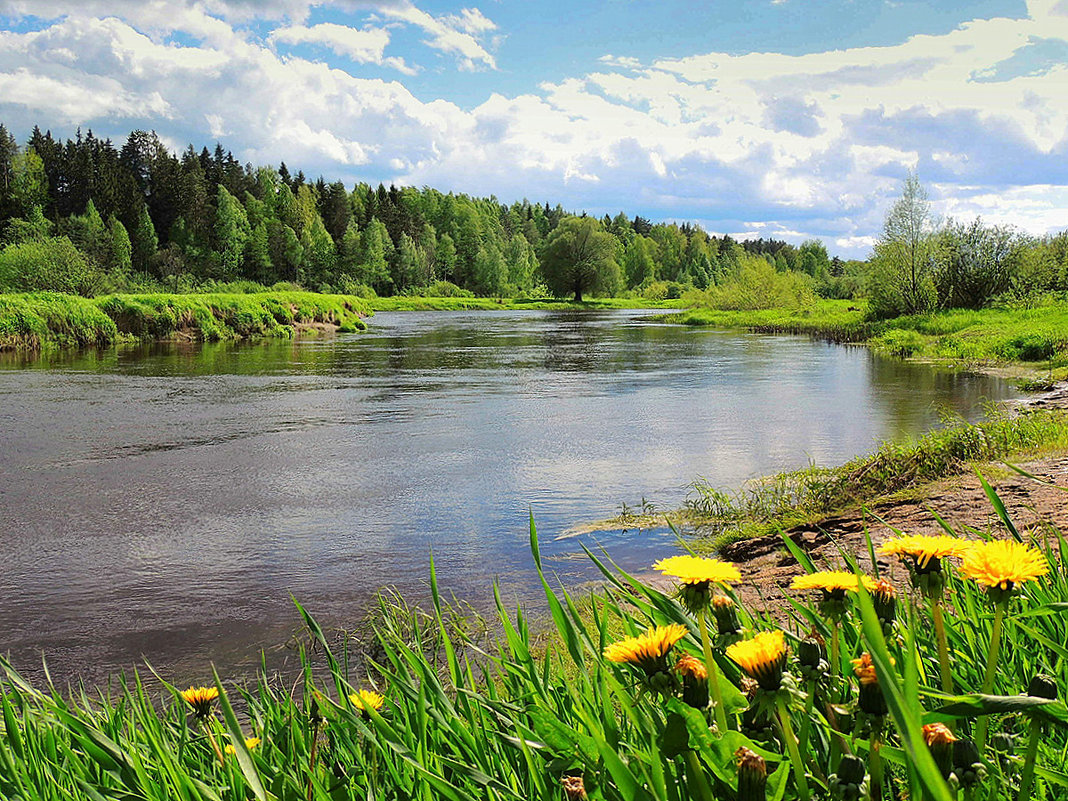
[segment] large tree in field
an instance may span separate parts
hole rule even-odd
[[[546,242],[541,261],[542,270],[548,287],[558,296],[573,294],[575,301],[581,302],[585,292],[614,292],[620,285],[620,269],[615,260],[616,248],[616,238],[603,230],[599,222],[592,218],[569,217],[562,220]]]

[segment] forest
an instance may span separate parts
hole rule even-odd
[[[1040,305],[1068,292],[1068,231],[1036,238],[1011,226],[935,218],[918,177],[909,174],[867,261],[842,260],[814,238],[796,246],[780,240],[712,235],[693,223],[656,222],[623,213],[596,218],[545,202],[515,201],[391,185],[313,180],[286,167],[244,165],[220,145],[173,154],[154,132],[133,131],[120,148],[87,132],[63,141],[36,126],[24,146],[0,123],[0,292],[48,291],[87,296],[137,292],[189,292],[273,288],[362,296],[498,297],[521,298],[616,296],[658,300],[682,298],[687,305],[719,309],[799,309],[823,299],[865,299],[871,316],[884,319],[951,308],[979,309],[993,305]]]
[[[11,290],[51,289],[81,294],[148,290],[189,291],[213,282],[251,281],[267,287],[282,282],[317,291],[378,295],[471,293],[480,296],[539,297],[555,290],[549,245],[564,220],[578,216],[600,239],[598,266],[585,289],[604,296],[636,291],[652,298],[677,297],[686,288],[707,289],[735,270],[748,253],[762,257],[778,270],[805,272],[829,296],[850,290],[840,285],[847,265],[814,240],[798,247],[776,240],[735,241],[728,236],[716,237],[691,224],[658,223],[622,213],[599,220],[569,213],[560,206],[523,200],[511,203],[425,189],[357,183],[350,191],[341,181],[312,180],[286,167],[243,165],[220,146],[172,154],[155,133],[134,130],[120,147],[89,132],[63,141],[36,127],[23,146],[0,124],[0,231],[5,247],[0,259],[0,288]]]

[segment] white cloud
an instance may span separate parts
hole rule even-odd
[[[442,52],[459,56],[461,68],[470,71],[481,68],[496,69],[496,60],[479,40],[482,35],[495,29],[495,25],[476,9],[466,9],[459,15],[436,17],[418,8],[413,3],[406,2],[379,9],[384,16],[405,22],[420,28],[431,37],[425,41],[427,45]]]
[[[276,43],[297,44],[316,44],[326,46],[337,54],[363,64],[368,63],[392,67],[405,74],[411,75],[417,73],[416,69],[408,66],[402,58],[385,56],[384,51],[390,40],[390,32],[382,28],[366,28],[360,29],[333,23],[321,23],[310,27],[296,26],[276,28],[269,35],[269,40]]]
[[[598,58],[598,61],[606,65],[627,69],[637,69],[642,66],[641,61],[634,57],[618,56],[611,54],[607,54]]]
[[[1065,225],[1068,202],[1068,104],[1063,103],[1068,64],[1051,63],[1018,75],[999,67],[1038,38],[1068,40],[1068,0],[1031,0],[1027,18],[975,20],[939,36],[915,36],[897,45],[835,50],[804,55],[712,53],[643,64],[625,53],[601,56],[597,71],[540,86],[537,90],[511,97],[495,92],[470,111],[443,100],[420,101],[401,82],[367,79],[274,49],[282,45],[319,45],[358,63],[402,67],[390,61],[391,31],[381,24],[359,28],[330,23],[302,24],[310,2],[270,0],[271,15],[289,20],[262,42],[238,24],[253,2],[41,1],[32,5],[44,16],[69,16],[32,33],[0,32],[0,116],[12,130],[39,122],[124,129],[153,126],[177,142],[224,136],[241,159],[256,163],[285,161],[333,177],[383,179],[507,197],[540,197],[600,214],[624,209],[663,218],[700,219],[713,231],[748,231],[801,239],[817,234],[855,256],[868,246],[907,169],[919,169],[940,213],[1016,223],[1037,233]],[[371,9],[379,23],[414,26],[425,33],[430,47],[456,58],[465,69],[494,69],[498,64],[487,39],[498,34],[497,26],[476,8],[435,16],[399,0],[338,7]],[[198,43],[179,47],[161,33],[181,29]],[[30,7],[28,0],[0,0],[0,11]]]

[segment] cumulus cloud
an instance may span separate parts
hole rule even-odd
[[[297,44],[315,44],[327,47],[337,54],[362,64],[368,63],[392,67],[405,74],[411,75],[417,73],[416,69],[407,65],[401,57],[385,57],[384,51],[390,40],[390,33],[387,29],[371,27],[360,29],[334,23],[321,23],[310,27],[294,26],[276,28],[269,35],[269,40],[276,43]]]
[[[430,47],[458,57],[461,69],[471,71],[481,68],[496,69],[496,60],[479,39],[497,27],[477,9],[464,9],[461,14],[436,17],[418,8],[413,3],[402,3],[383,7],[379,10],[384,16],[411,24],[422,29],[429,37],[425,42]]]
[[[462,109],[447,100],[419,100],[401,82],[364,77],[310,59],[328,50],[354,62],[412,70],[406,62],[392,61],[390,26],[407,25],[423,31],[428,45],[468,69],[495,69],[498,62],[487,39],[500,33],[493,21],[473,7],[435,17],[407,1],[336,4],[373,14],[362,28],[332,23],[304,24],[310,2],[267,0],[273,16],[287,19],[261,40],[239,24],[252,0],[173,3],[40,0],[31,5],[50,22],[35,32],[0,32],[0,117],[15,131],[37,123],[91,126],[118,133],[133,127],[154,127],[174,141],[202,142],[207,135],[223,137],[243,161],[293,163],[331,177],[380,179],[509,197],[545,198],[598,213],[623,209],[661,218],[698,220],[715,232],[772,235],[801,239],[817,235],[849,254],[864,255],[908,169],[918,169],[940,214],[1013,222],[1037,233],[1064,226],[1068,197],[1068,107],[1062,100],[1068,69],[1059,47],[1068,45],[1068,0],[1031,0],[1027,17],[972,20],[945,34],[912,37],[896,45],[844,49],[800,55],[707,53],[647,63],[625,54],[603,55],[594,72],[540,85],[520,94],[492,93],[474,108]],[[0,10],[14,14],[30,6],[29,0],[0,0]],[[159,33],[183,30],[182,45]]]

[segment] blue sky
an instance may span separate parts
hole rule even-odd
[[[133,128],[154,128],[174,148],[220,142],[244,161],[287,164],[312,176],[436,186],[440,189],[562,203],[566,208],[698,222],[713,232],[789,239],[822,238],[833,253],[865,256],[908,169],[917,169],[940,214],[1012,224],[1039,235],[1068,225],[1068,0],[950,2],[767,0],[756,2],[506,2],[464,3],[392,0],[0,0],[0,120],[22,138],[36,123],[68,136],[79,126],[120,141]]]

